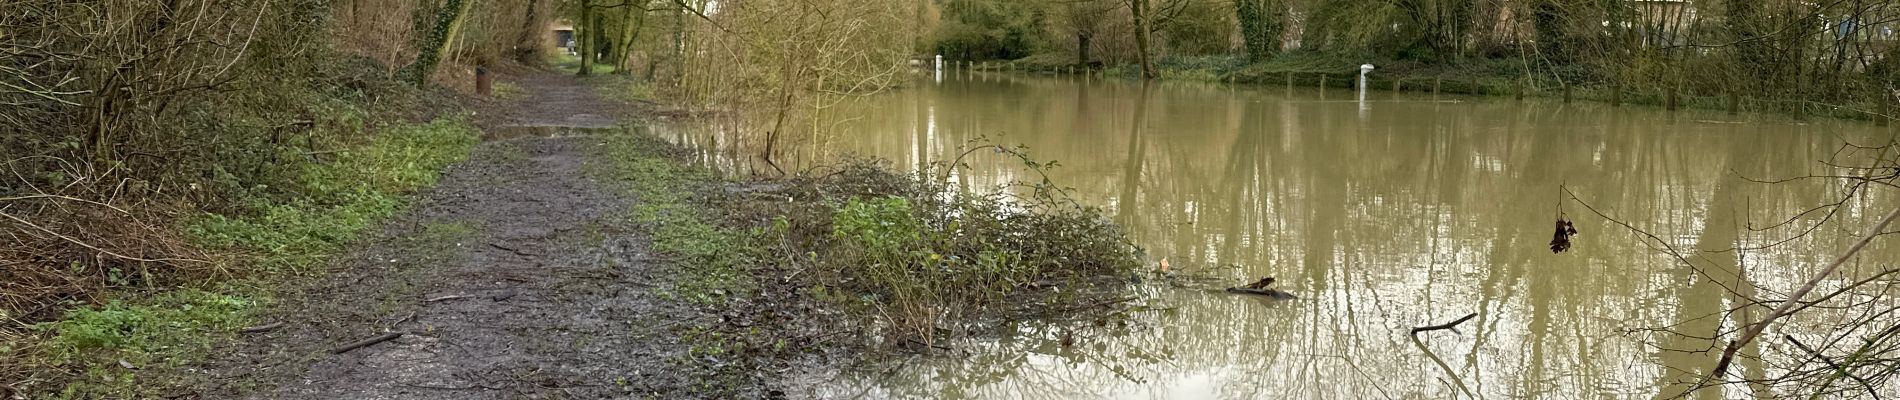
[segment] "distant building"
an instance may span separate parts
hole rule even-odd
[[[564,20],[559,20],[553,23],[552,30],[555,46],[563,49],[567,52],[571,54],[575,52],[575,39],[574,28],[571,22]]]

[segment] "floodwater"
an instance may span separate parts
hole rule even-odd
[[[1373,91],[1361,102],[1350,90],[1114,81],[954,73],[907,88],[841,102],[823,111],[824,134],[792,134],[799,142],[783,162],[795,164],[853,154],[884,157],[903,169],[956,156],[971,141],[1027,146],[1037,159],[1059,161],[1050,176],[1127,227],[1153,267],[1165,258],[1176,275],[1212,276],[1214,281],[1154,279],[1140,290],[1150,310],[1135,313],[1128,326],[1022,325],[1011,335],[964,344],[967,353],[902,360],[870,371],[847,372],[800,395],[828,398],[1207,398],[1397,399],[1402,398],[1650,398],[1675,396],[1713,365],[1721,347],[1705,338],[1768,311],[1746,305],[1746,298],[1779,299],[1822,267],[1899,201],[1889,195],[1848,201],[1834,212],[1800,213],[1836,201],[1846,192],[1839,181],[1812,179],[1770,184],[1755,181],[1844,172],[1824,162],[1852,162],[1866,153],[1841,146],[1888,141],[1889,128],[1846,121],[1795,121],[1785,117],[1520,100]],[[1731,371],[1738,378],[1774,377],[1801,359],[1783,333],[1817,343],[1841,334],[1819,310],[1780,324]],[[1006,156],[977,153],[957,179],[976,190],[1034,176]],[[1878,243],[1822,286],[1824,290],[1869,275],[1896,260],[1894,247]],[[704,145],[716,164],[735,131],[708,125],[668,130],[680,141]],[[1301,299],[1279,302],[1217,292],[1265,275]],[[1548,244],[1558,217],[1573,219],[1581,233],[1570,252],[1554,255]],[[1776,397],[1759,386],[1737,384],[1693,393],[1690,398]],[[1412,327],[1445,323],[1474,312],[1478,316],[1452,329],[1408,335]],[[1074,346],[1062,347],[1056,337],[1073,330]]]

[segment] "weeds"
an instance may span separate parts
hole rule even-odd
[[[377,222],[399,210],[406,202],[403,195],[434,183],[437,172],[467,155],[477,135],[462,118],[445,118],[426,124],[390,127],[367,143],[336,154],[330,162],[302,164],[295,187],[275,190],[282,195],[255,197],[247,201],[250,212],[231,214],[204,214],[183,229],[200,246],[242,256],[223,260],[229,275],[215,283],[148,295],[131,292],[97,307],[78,307],[55,321],[29,325],[24,330],[0,329],[0,346],[5,356],[0,371],[15,371],[24,377],[7,377],[5,384],[26,392],[55,389],[35,386],[35,382],[65,383],[61,398],[117,398],[146,396],[154,388],[136,382],[131,368],[162,367],[167,371],[204,358],[213,342],[227,338],[248,320],[257,306],[270,303],[270,282],[289,274],[301,274]],[[103,273],[108,281],[128,281],[133,272],[114,269]],[[473,229],[465,226],[445,226],[430,231],[444,236]]]
[[[625,189],[640,201],[630,213],[632,220],[650,230],[654,250],[674,262],[690,266],[688,275],[668,292],[703,305],[723,305],[728,297],[743,295],[752,291],[753,285],[747,268],[755,262],[742,233],[715,225],[716,221],[695,195],[716,179],[708,172],[668,158],[662,151],[673,148],[670,144],[643,135],[611,141],[606,156],[615,161],[605,173],[625,184]]]
[[[192,236],[207,247],[256,252],[258,265],[268,268],[288,267],[298,269],[309,266],[379,220],[395,213],[405,201],[403,195],[418,188],[434,185],[438,171],[465,158],[477,137],[466,121],[459,118],[448,118],[421,125],[394,127],[359,149],[341,153],[334,162],[307,165],[300,174],[295,192],[302,194],[280,202],[253,201],[253,214],[236,217],[209,213],[186,228]]]
[[[888,327],[896,338],[930,344],[940,339],[940,333],[962,334],[971,323],[1040,308],[1066,308],[1113,292],[1107,289],[1130,278],[1137,265],[1137,248],[1096,209],[1079,205],[1062,189],[1045,180],[971,192],[956,191],[950,183],[950,171],[963,167],[959,161],[937,164],[913,174],[900,174],[875,161],[861,160],[843,164],[833,173],[798,181],[783,194],[798,200],[776,208],[779,218],[765,239],[781,259],[794,260],[813,296],[852,309]],[[980,146],[964,154],[986,149],[1016,157],[1037,172],[1056,165],[1034,162],[1019,148]]]

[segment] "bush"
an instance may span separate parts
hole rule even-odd
[[[1111,291],[1086,289],[1125,282],[1138,265],[1136,246],[1096,208],[1081,206],[1049,182],[1017,184],[974,193],[957,191],[947,178],[955,163],[938,164],[915,174],[896,174],[878,162],[861,160],[843,164],[835,173],[802,181],[785,193],[805,206],[786,206],[768,241],[785,259],[802,260],[818,297],[855,308],[895,329],[894,334],[930,343],[943,331],[958,332],[969,322],[1054,303],[1077,303]],[[1019,155],[1021,150],[984,146]],[[1054,167],[1025,161],[1032,169]],[[1078,290],[1049,291],[1056,285]]]

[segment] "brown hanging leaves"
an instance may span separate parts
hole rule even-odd
[[[1572,245],[1571,241],[1571,237],[1577,235],[1578,231],[1572,222],[1560,217],[1555,224],[1555,232],[1549,246],[1554,253],[1562,253],[1570,249]]]

